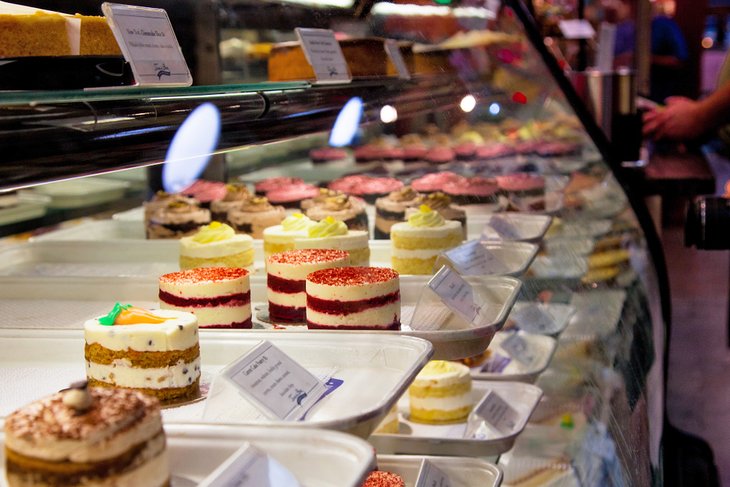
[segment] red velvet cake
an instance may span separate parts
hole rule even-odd
[[[342,267],[321,270],[309,274],[306,279],[306,316],[308,329],[351,330],[400,330],[400,299],[399,276],[397,272],[389,268],[367,267]]]

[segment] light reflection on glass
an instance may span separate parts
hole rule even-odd
[[[397,120],[398,116],[396,108],[390,105],[386,105],[381,108],[380,113],[380,118],[383,123],[392,123]]]
[[[461,99],[460,106],[461,110],[467,113],[473,111],[476,106],[476,98],[472,95],[466,95]]]
[[[333,147],[340,147],[350,145],[358,130],[363,111],[363,103],[361,98],[357,97],[352,97],[342,108],[336,119],[331,132],[329,140],[329,145]]]

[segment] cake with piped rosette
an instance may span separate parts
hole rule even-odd
[[[287,251],[273,255],[267,260],[267,293],[269,305],[269,316],[272,322],[301,323],[306,322],[306,278],[310,273],[324,269],[349,265],[350,261],[348,252],[334,249],[303,249]]]
[[[391,269],[374,267],[342,267],[321,270],[309,274],[306,279],[306,316],[308,329],[349,330],[400,330],[400,293],[398,273]]]
[[[159,299],[161,308],[188,312],[196,316],[199,328],[224,328],[247,329],[252,327],[251,315],[249,271],[242,268],[198,268],[166,274],[159,278]]]
[[[193,314],[174,310],[156,310],[152,311],[117,303],[108,315],[86,321],[84,327],[86,372],[88,382],[92,386],[131,388],[156,397],[165,405],[196,398],[199,394],[200,368],[200,352],[197,319]]]

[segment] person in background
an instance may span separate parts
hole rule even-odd
[[[676,22],[670,17],[663,13],[659,13],[652,18],[651,27],[651,49],[650,98],[655,101],[661,103],[668,97],[680,94],[682,89],[682,82],[685,74],[684,69],[688,56],[688,48],[683,35]]]

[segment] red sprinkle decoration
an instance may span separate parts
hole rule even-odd
[[[336,286],[361,286],[389,281],[394,279],[398,279],[399,275],[394,269],[375,267],[343,267],[339,268],[333,268],[316,271],[307,276],[307,281],[317,284]]]
[[[248,276],[249,271],[243,268],[210,267],[208,268],[198,268],[182,271],[165,274],[160,277],[160,282],[171,283],[193,284],[203,282],[215,282],[238,279]]]
[[[313,263],[319,263],[330,262],[345,259],[350,255],[347,251],[332,249],[302,249],[298,250],[291,250],[272,255],[269,259],[270,262],[292,265],[301,265]]]
[[[515,92],[512,97],[512,100],[516,103],[522,104],[526,104],[527,102],[527,98],[525,94],[521,92]]]
[[[405,483],[401,476],[391,472],[381,471],[372,471],[369,475],[365,482],[363,483],[362,487],[405,487]]]

